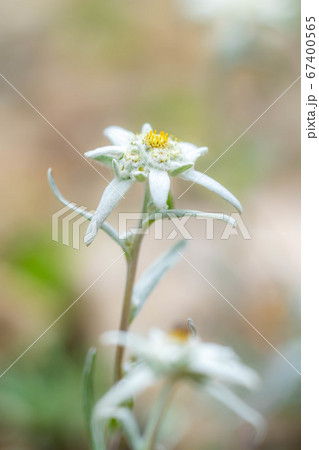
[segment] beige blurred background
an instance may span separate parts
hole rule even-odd
[[[67,200],[95,209],[106,183],[79,154],[107,143],[101,132],[108,125],[118,125],[137,132],[145,121],[183,140],[209,146],[209,152],[196,166],[203,171],[224,152],[299,76],[299,27],[297,19],[281,29],[267,29],[267,38],[253,43],[240,54],[228,56],[214,46],[214,23],[202,25],[187,19],[181,10],[182,2],[161,1],[71,0],[0,1],[1,56],[2,73],[8,82],[0,78],[1,140],[1,194],[2,198],[0,288],[1,295],[0,328],[2,373],[77,298],[81,295],[120,254],[120,249],[102,232],[89,248],[74,249],[51,240],[51,216],[61,208],[48,186],[46,174],[48,167],[52,167],[56,182]],[[134,330],[145,332],[152,326],[168,330],[192,317],[203,339],[232,346],[244,361],[259,372],[263,380],[262,388],[254,394],[241,393],[246,400],[266,416],[269,431],[264,443],[256,447],[251,440],[252,430],[230,412],[186,387],[181,387],[161,437],[169,448],[190,450],[197,449],[247,449],[292,450],[300,448],[299,405],[299,375],[222,297],[234,305],[257,330],[299,370],[299,86],[298,82],[207,171],[240,199],[244,207],[243,220],[251,235],[251,240],[244,240],[240,234],[227,240],[220,240],[224,227],[216,223],[214,240],[206,241],[204,222],[191,219],[187,226],[195,238],[188,243],[185,256],[217,290],[212,288],[187,262],[182,261],[161,281],[133,326]],[[101,332],[118,327],[126,264],[122,257],[0,380],[0,449],[89,449],[81,407],[81,371],[88,346],[96,345]],[[172,186],[177,207],[226,212],[233,211],[226,203],[195,185],[177,200],[189,184],[174,179]],[[173,242],[155,240],[153,231],[145,239],[141,255],[139,274]],[[102,395],[108,384],[112,369],[111,352],[98,347],[97,393]],[[118,211],[138,211],[143,187],[136,184],[109,219],[116,227]],[[140,426],[145,423],[151,392],[137,404]],[[110,170],[96,166],[108,180],[113,176]],[[175,227],[165,223],[164,237]],[[66,140],[61,137],[46,121],[52,124]]]

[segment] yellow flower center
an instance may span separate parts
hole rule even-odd
[[[176,341],[179,343],[185,343],[189,340],[190,336],[189,332],[186,328],[182,327],[177,327],[168,333],[168,337],[174,341]]]
[[[162,130],[159,134],[157,134],[155,129],[155,131],[150,131],[144,138],[144,143],[148,146],[152,147],[153,148],[166,148],[168,145],[168,133],[164,133]]]

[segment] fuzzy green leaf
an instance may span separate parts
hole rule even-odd
[[[169,210],[174,208],[174,200],[171,189],[168,194],[167,202],[167,206]]]
[[[187,164],[182,164],[178,165],[172,170],[170,172],[170,176],[175,177],[173,176],[177,176],[192,168],[194,165],[194,163],[185,163]]]
[[[93,376],[95,364],[96,356],[96,349],[93,347],[91,347],[88,352],[85,361],[83,373],[83,406],[85,419],[87,423],[88,428],[90,437],[94,450],[96,450],[96,446],[94,444],[93,432],[92,427],[92,414],[94,403],[94,395]]]

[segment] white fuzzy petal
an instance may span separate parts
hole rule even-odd
[[[119,405],[146,389],[155,381],[155,377],[151,369],[141,364],[116,384],[100,399],[95,408],[96,415],[103,417],[103,411],[113,406]]]
[[[104,146],[106,147],[101,147],[94,150],[88,151],[84,154],[85,157],[104,163],[111,165],[114,158],[119,159],[123,156],[125,150],[123,147],[119,146]]]
[[[151,196],[154,203],[159,209],[165,207],[167,200],[170,187],[170,179],[168,173],[165,171],[151,168],[149,175],[149,183]]]
[[[260,382],[260,380],[257,374],[254,370],[240,362],[240,361],[236,354],[230,348],[215,345],[214,347],[209,348],[207,344],[202,344],[201,348],[193,358],[190,364],[191,368],[194,372],[201,373],[207,376],[218,379],[225,382],[241,385],[251,389],[256,388]]]
[[[194,157],[196,160],[199,156],[200,157],[208,153],[208,147],[198,147],[196,150]]]
[[[181,142],[180,144],[182,148],[183,151],[187,153],[189,153],[196,150],[197,148],[197,146],[191,143],[187,142]]]
[[[150,124],[149,123],[145,123],[142,127],[142,135],[148,134],[149,132],[153,130]]]
[[[196,146],[193,144],[187,142],[183,142],[181,143],[180,144],[180,148],[181,147],[184,159],[184,160],[189,161],[194,161],[193,156],[193,155],[197,154],[197,146]]]
[[[85,244],[88,245],[93,241],[96,235],[98,230],[108,216],[116,206],[126,192],[127,192],[134,182],[131,180],[121,180],[114,178],[110,184],[106,188],[103,194],[97,209],[90,223],[85,236],[84,241]]]
[[[212,178],[200,172],[194,170],[190,170],[181,174],[180,178],[199,184],[211,191],[214,192],[227,201],[233,205],[238,211],[242,212],[242,207],[238,199],[218,182]]]
[[[198,147],[190,143],[184,142],[180,143],[182,150],[184,158],[187,161],[195,162],[197,158],[207,153],[209,148],[205,147]]]
[[[212,396],[222,403],[245,420],[246,421],[254,426],[256,430],[256,441],[261,442],[265,434],[266,428],[266,423],[262,415],[248,405],[242,400],[233,392],[228,388],[220,383],[215,382],[205,387],[205,392]]]
[[[103,131],[103,133],[114,145],[121,146],[125,146],[129,144],[130,142],[134,137],[134,133],[117,126],[110,126]]]

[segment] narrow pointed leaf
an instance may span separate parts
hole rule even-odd
[[[86,233],[84,241],[86,245],[91,244],[95,237],[99,228],[100,228],[105,220],[115,207],[124,195],[130,188],[135,181],[129,180],[121,180],[117,178],[114,178],[111,183],[107,186],[103,194],[97,209],[93,216],[89,226]]]
[[[154,262],[147,271],[143,274],[141,278],[134,288],[133,295],[132,303],[131,322],[135,318],[140,311],[144,305],[147,299],[155,287],[159,282],[164,275],[171,267],[177,263],[180,258],[179,252],[185,247],[187,241],[179,241],[176,245]]]
[[[110,389],[95,405],[93,413],[93,427],[94,439],[97,450],[105,450],[104,436],[105,424],[113,418],[120,424],[130,444],[134,450],[139,448],[141,438],[139,430],[132,412],[127,408],[121,405],[151,386],[156,380],[154,373],[147,367],[142,364],[140,364],[131,371],[131,372],[110,388]]]
[[[168,194],[167,203],[168,210],[169,209],[173,209],[174,207],[174,200],[171,189]]]
[[[102,147],[85,153],[84,156],[91,159],[96,160],[102,163],[104,163],[112,167],[112,163],[113,159],[119,159],[123,157],[124,151],[123,153],[123,148],[120,146],[105,146],[107,147]]]
[[[234,226],[237,225],[236,221],[231,217],[225,214],[221,213],[212,213],[193,210],[187,210],[171,209],[167,210],[159,211],[147,217],[147,223],[152,222],[155,220],[162,219],[171,218],[178,217],[176,218],[187,216],[200,217],[204,217],[213,219],[217,220],[221,220]]]
[[[222,185],[212,178],[198,171],[194,170],[189,171],[185,172],[180,175],[181,178],[201,185],[211,191],[214,192],[224,199],[230,203],[240,212],[242,212],[242,207],[239,201],[232,193],[222,186]]]
[[[88,352],[85,361],[83,375],[83,402],[84,414],[92,444],[94,448],[94,441],[92,427],[92,414],[94,403],[94,397],[93,376],[95,364],[96,356],[96,350],[93,346]]]
[[[204,389],[204,393],[205,392],[216,399],[222,403],[238,415],[243,419],[252,425],[253,425],[256,431],[256,441],[259,442],[262,440],[265,434],[266,426],[265,420],[261,414],[252,408],[247,404],[240,398],[231,390],[223,384],[216,382],[208,384]]]
[[[118,161],[113,158],[112,163],[112,167],[114,171],[115,175],[118,179],[121,179],[121,172],[120,167]]]
[[[133,172],[132,174],[135,180],[139,182],[143,182],[146,181],[147,177],[147,176],[144,172],[140,171],[136,170],[138,171]]]
[[[138,450],[140,447],[141,438],[139,429],[135,418],[132,412],[129,408],[123,407],[110,407],[104,409],[103,416],[98,417],[94,421],[94,429],[93,427],[95,450],[105,450],[105,424],[111,420],[111,419],[115,419],[120,426],[124,433],[128,443],[133,450]]]
[[[185,163],[187,164],[182,164],[178,166],[172,170],[170,172],[170,176],[174,177],[175,176],[179,175],[188,170],[192,168],[195,165],[192,163]]]
[[[48,169],[48,180],[52,191],[58,200],[63,204],[67,206],[72,210],[77,212],[80,215],[84,217],[88,220],[91,221],[93,217],[92,213],[88,212],[82,208],[77,206],[73,203],[69,202],[61,193],[57,187],[54,179],[52,173],[52,169]],[[101,229],[105,232],[114,240],[124,249],[124,243],[120,240],[117,232],[112,226],[105,222],[101,225]]]
[[[104,417],[104,412],[110,408],[116,407],[122,405],[122,404],[146,389],[154,383],[156,378],[152,370],[144,364],[141,363],[134,368],[123,378],[111,387],[107,393],[97,402],[94,408],[94,415],[97,417]],[[109,333],[105,333],[106,336]]]

